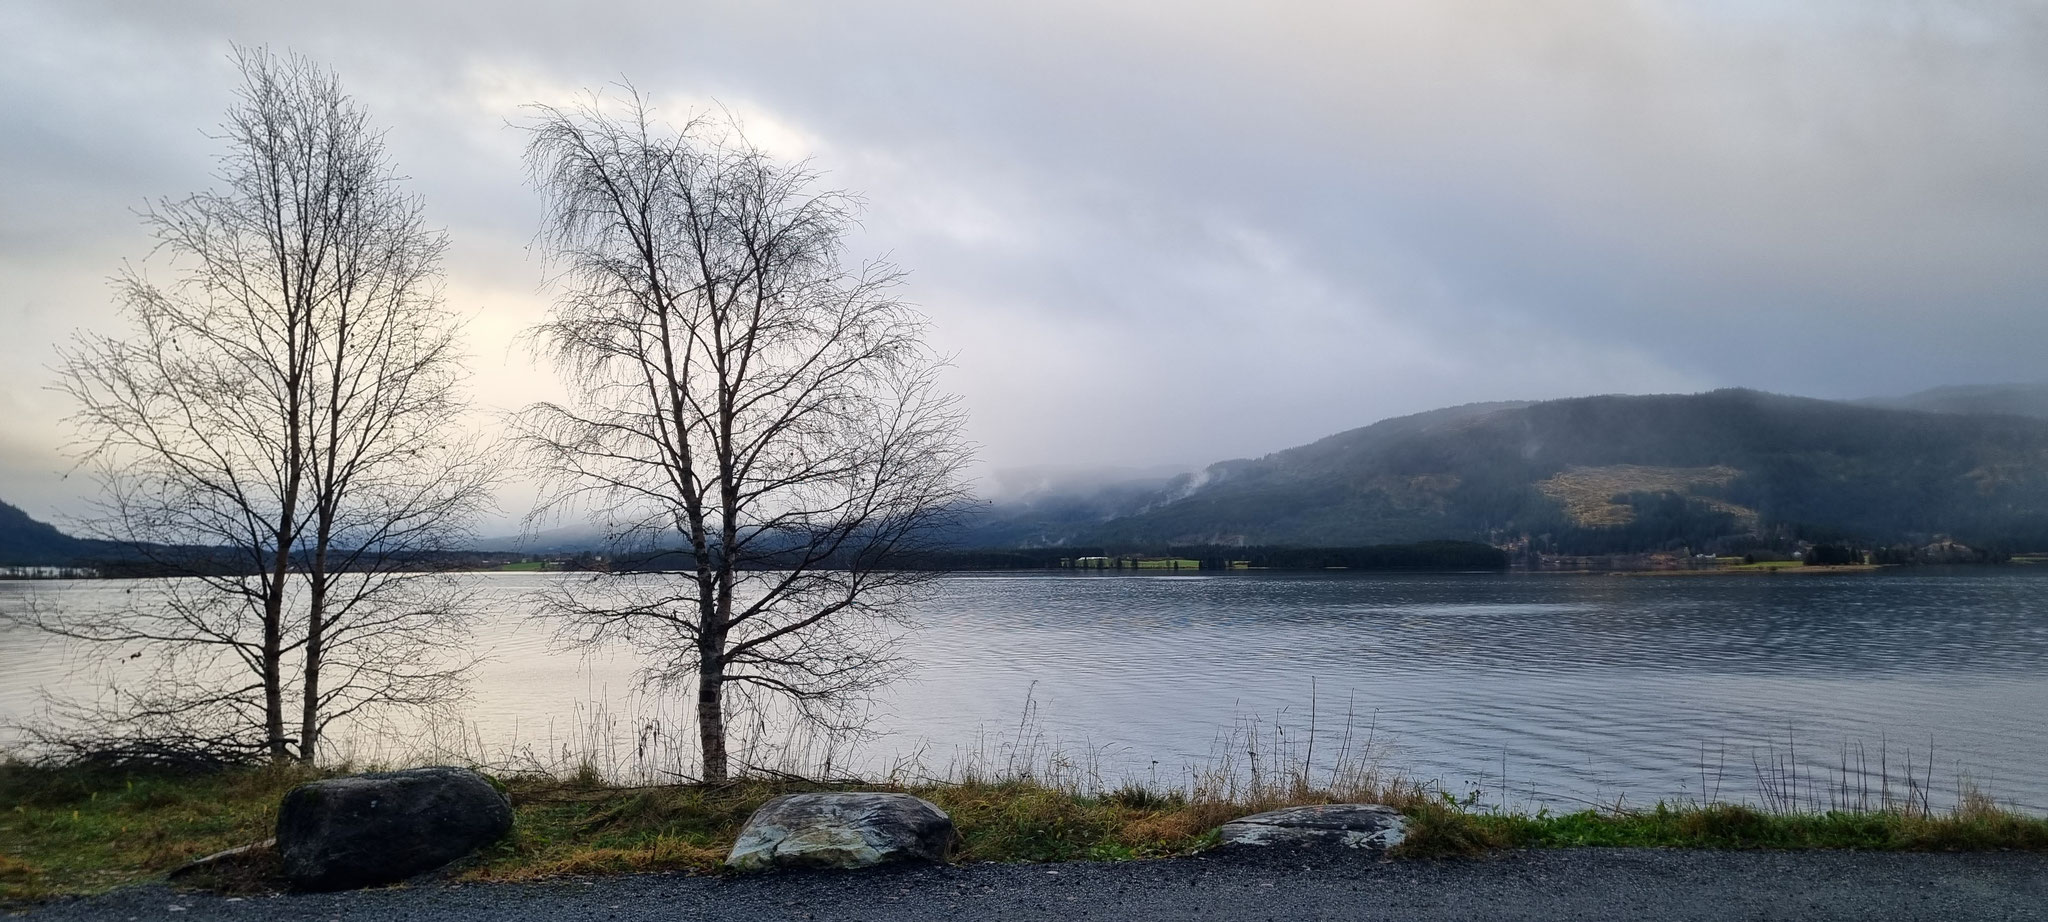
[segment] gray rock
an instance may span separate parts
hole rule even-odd
[[[742,829],[726,862],[729,867],[752,870],[772,868],[855,868],[902,861],[942,863],[958,836],[950,817],[932,803],[910,795],[864,792],[795,794],[776,797],[758,808]]]
[[[1405,819],[1391,807],[1373,804],[1340,804],[1291,807],[1245,817],[1225,824],[1219,830],[1225,845],[1327,845],[1383,851],[1401,843],[1405,834]]]
[[[439,868],[503,837],[512,828],[513,816],[509,799],[490,779],[464,768],[434,767],[327,779],[300,785],[287,792],[280,806],[276,842],[285,875],[294,887],[307,890],[336,890],[392,883]]]

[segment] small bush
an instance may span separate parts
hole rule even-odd
[[[1181,791],[1162,792],[1134,783],[1128,783],[1108,795],[1107,799],[1118,806],[1139,810],[1177,809],[1186,805],[1187,799]]]

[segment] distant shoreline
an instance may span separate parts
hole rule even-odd
[[[1889,569],[1904,569],[1900,565],[1884,564],[1849,564],[1845,565],[1809,565],[1778,567],[1756,567],[1752,566],[1689,570],[1624,570],[1602,571],[1543,571],[1548,572],[1573,572],[1583,574],[1601,574],[1617,576],[1694,576],[1717,575],[1768,575],[1780,573],[1823,574],[1869,573]]]

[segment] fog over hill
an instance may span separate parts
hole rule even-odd
[[[2048,382],[2025,384],[1971,385],[1940,387],[1899,397],[1869,398],[1858,402],[1866,405],[1937,412],[2006,414],[2048,419]]]
[[[1967,410],[2026,406],[2024,391],[1976,387],[1899,399],[1953,413],[1725,390],[1693,395],[1603,396],[1530,403],[1473,404],[1395,418],[1258,458],[1219,462],[1144,495],[1117,494],[1123,508],[1078,504],[1065,522],[1051,520],[1058,504],[1041,499],[1027,509],[997,504],[962,535],[965,544],[992,546],[1025,537],[1052,545],[1243,544],[1352,545],[1454,537],[1508,543],[1527,535],[1546,548],[1578,553],[1676,549],[1727,549],[1804,539],[1888,543],[1924,541],[1940,535],[2004,546],[2048,546],[2048,421]]]
[[[1222,461],[1194,470],[1070,466],[1011,470],[984,487],[985,502],[951,540],[964,548],[1119,547],[1183,544],[1342,546],[1451,538],[1512,544],[1526,536],[1544,549],[1578,554],[1673,549],[1726,550],[1807,540],[1843,540],[1872,544],[1926,541],[1940,535],[2005,548],[2048,549],[2048,384],[1945,387],[1902,397],[1836,402],[1735,389],[1688,395],[1614,396],[1471,404],[1389,419],[1257,458]],[[0,502],[0,565],[59,565],[76,562],[99,548]],[[480,538],[477,549],[549,555],[603,548],[603,530],[580,522],[562,522],[535,534]]]

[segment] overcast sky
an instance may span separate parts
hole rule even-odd
[[[1198,464],[1268,452],[1392,415],[1480,400],[1748,386],[1831,398],[1902,393],[1934,385],[2048,378],[2048,6],[2033,2],[1946,3],[1557,0],[1366,2],[658,2],[32,2],[0,0],[0,498],[47,517],[73,510],[86,483],[62,480],[65,401],[47,389],[54,348],[78,329],[120,330],[105,278],[150,249],[133,208],[208,187],[217,125],[236,85],[232,42],[300,51],[332,66],[383,127],[393,157],[451,237],[448,302],[466,316],[480,406],[507,409],[554,392],[512,340],[546,308],[540,267],[529,251],[541,202],[522,180],[520,107],[629,79],[675,120],[716,102],[740,114],[754,138],[782,156],[805,157],[871,202],[855,255],[887,255],[913,272],[907,294],[930,314],[989,467]]]

